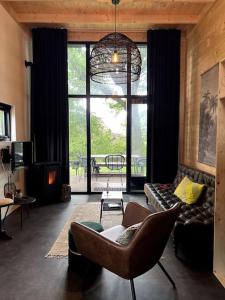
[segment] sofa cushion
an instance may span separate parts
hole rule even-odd
[[[183,225],[193,224],[197,224],[201,223],[202,225],[213,224],[214,217],[213,216],[213,211],[210,209],[206,209],[202,206],[198,206],[195,204],[191,205],[184,204],[181,208],[181,212],[178,217],[176,223],[176,224],[181,223],[185,224]]]
[[[157,210],[155,211],[161,211],[169,209],[171,207],[176,204],[179,200],[173,193],[174,191],[174,185],[172,184],[166,184],[168,185],[155,183],[154,184],[148,183],[147,182],[144,186],[144,191],[146,195],[155,209]]]
[[[178,185],[174,193],[180,200],[188,204],[192,204],[196,202],[199,198],[202,192],[205,185],[203,184],[196,183],[192,181],[191,181],[186,175]]]

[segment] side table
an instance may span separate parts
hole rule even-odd
[[[28,196],[23,196],[21,197],[15,197],[14,200],[14,204],[16,205],[20,205],[20,212],[21,210],[20,218],[21,216],[20,220],[21,228],[22,230],[23,224],[23,210],[25,206],[27,208],[27,212],[29,216],[29,205],[35,202],[36,202],[36,198]]]
[[[4,240],[12,239],[12,237],[8,235],[5,229],[4,228],[4,224],[9,208],[9,206],[13,205],[14,203],[12,199],[8,198],[3,198],[1,199],[0,200],[0,239],[6,239]],[[2,221],[1,217],[1,208],[4,208],[2,207],[7,207],[5,215],[4,216]]]

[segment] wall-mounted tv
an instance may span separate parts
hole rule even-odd
[[[27,141],[21,142],[17,141],[19,142],[12,142],[11,153],[11,161],[12,171],[13,171],[18,168],[22,167],[26,167],[32,164],[33,162],[33,144],[31,141]]]

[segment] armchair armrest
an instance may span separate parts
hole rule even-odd
[[[122,223],[123,226],[128,227],[132,225],[143,221],[148,215],[152,213],[149,209],[146,208],[135,202],[129,202],[126,207],[126,208]]]
[[[75,243],[76,243],[77,251],[90,260],[95,263],[115,273],[119,274],[123,277],[124,272],[126,272],[126,266],[124,270],[124,266],[129,265],[126,263],[129,258],[129,247],[125,247],[110,240],[90,228],[89,228],[82,224],[75,222],[71,223],[71,232],[73,236]]]

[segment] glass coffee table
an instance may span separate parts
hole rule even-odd
[[[100,224],[101,222],[102,217],[103,205],[104,203],[108,203],[108,205],[109,209],[114,210],[121,209],[124,216],[123,196],[123,195],[122,191],[103,191],[102,193],[101,200],[100,217]]]

